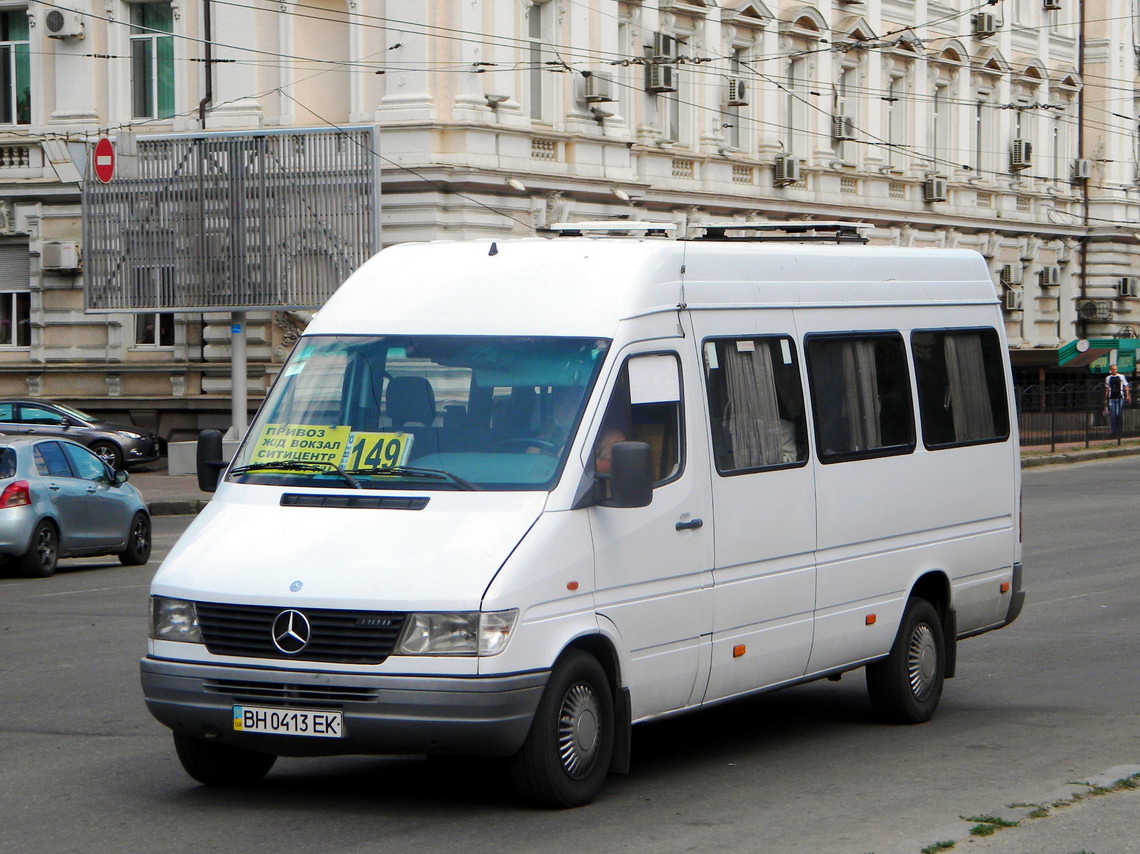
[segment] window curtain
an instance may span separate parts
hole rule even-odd
[[[842,366],[848,418],[851,434],[851,451],[862,451],[882,447],[875,345],[874,341],[848,341],[843,348]]]
[[[754,350],[742,349],[731,342],[725,347],[722,357],[726,375],[728,402],[725,409],[725,426],[730,437],[736,468],[749,468],[780,464],[783,460],[781,454],[781,426],[770,347],[758,343]]]
[[[946,335],[944,339],[944,350],[948,379],[948,394],[956,439],[960,441],[978,440],[994,436],[996,432],[986,376],[984,359],[980,337],[972,335]]]

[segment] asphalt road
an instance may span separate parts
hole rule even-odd
[[[1140,457],[1027,470],[1024,486],[1027,606],[1011,628],[961,643],[958,678],[948,683],[939,712],[931,723],[909,728],[874,723],[860,672],[635,729],[632,774],[612,778],[595,805],[567,812],[531,811],[515,804],[496,770],[481,763],[377,758],[281,759],[260,788],[237,792],[200,788],[181,772],[166,730],[148,717],[138,688],[137,661],[145,648],[147,582],[189,517],[156,518],[155,560],[146,568],[125,568],[105,559],[65,561],[54,578],[30,580],[0,573],[0,852],[193,852],[258,850],[300,852],[542,852],[706,851],[848,854],[913,852],[936,841],[959,840],[957,850],[988,851],[988,843],[968,843],[968,816],[1001,814],[1012,803],[1044,803],[1105,769],[1140,764],[1140,534],[1134,521],[1140,487]],[[1105,796],[1103,817],[1071,830],[1096,837],[1055,854],[1133,852],[1140,833],[1139,797],[1124,793]],[[1001,831],[1001,850],[1049,854],[1050,825]]]

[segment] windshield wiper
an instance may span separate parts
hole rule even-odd
[[[391,475],[448,480],[465,490],[480,491],[480,487],[461,477],[445,470],[406,466],[387,466],[389,467],[365,468],[356,468],[345,471],[345,475]]]
[[[360,483],[339,465],[328,463],[313,462],[297,460],[281,460],[277,461],[253,463],[236,467],[230,470],[230,475],[259,471],[274,470],[324,472],[335,472],[355,489],[363,489]]]

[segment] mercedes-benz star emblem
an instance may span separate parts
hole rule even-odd
[[[301,612],[294,610],[286,610],[279,613],[273,621],[271,632],[272,640],[276,648],[284,654],[291,655],[301,652],[307,645],[311,638],[311,627],[309,621]]]

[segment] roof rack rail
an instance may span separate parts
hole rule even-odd
[[[677,228],[676,223],[626,220],[604,220],[600,221],[566,222],[553,224],[548,228],[561,236],[583,236],[592,237],[615,236],[634,236],[669,237]]]
[[[752,223],[724,222],[692,223],[691,228],[704,230],[702,235],[691,239],[698,240],[773,242],[850,242],[867,243],[869,239],[860,232],[874,227],[870,223],[831,221],[810,221],[760,222]],[[750,234],[729,236],[729,231],[754,232]]]

